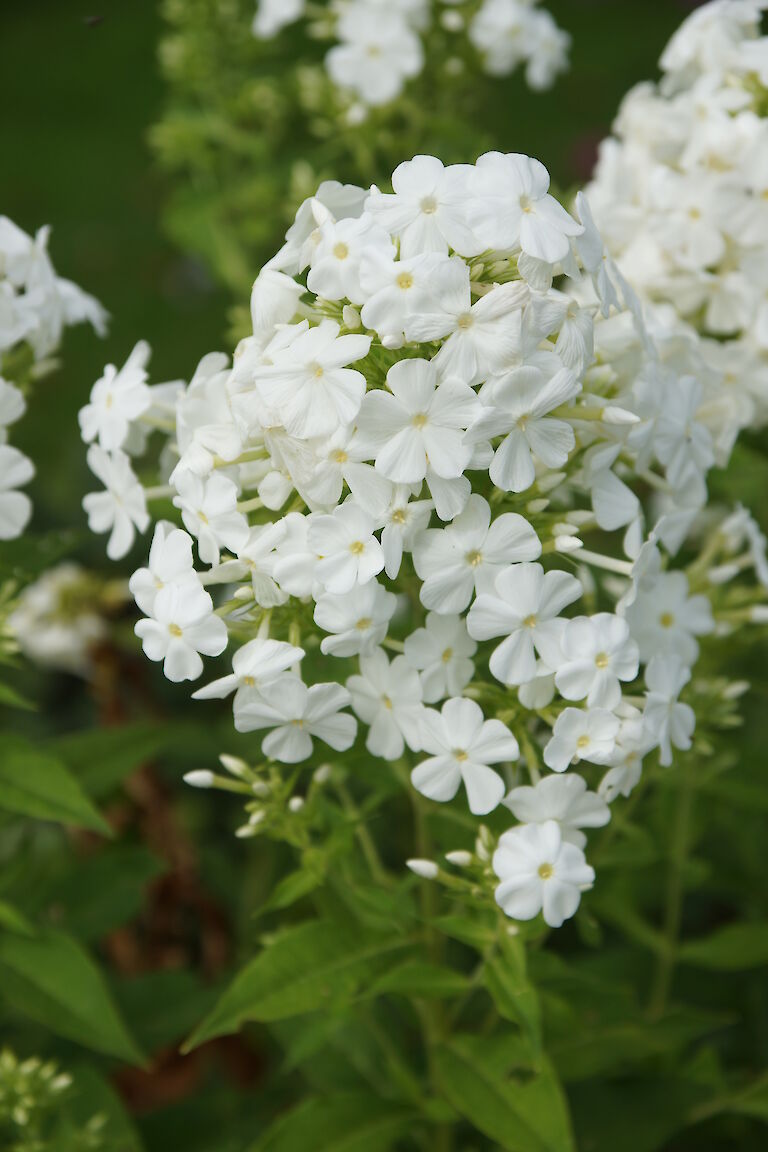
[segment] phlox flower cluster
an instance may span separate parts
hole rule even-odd
[[[566,67],[570,37],[558,27],[549,12],[538,6],[538,0],[334,0],[320,16],[315,6],[305,5],[304,0],[259,0],[253,24],[254,36],[269,39],[286,27],[307,18],[310,33],[318,39],[334,41],[325,58],[326,71],[334,85],[354,103],[357,115],[363,115],[365,108],[386,105],[398,97],[408,81],[422,73],[429,50],[432,30],[436,23],[454,38],[465,34],[484,71],[493,76],[506,76],[524,65],[527,83],[536,90],[550,87],[558,73]]]
[[[703,335],[701,355],[731,410],[730,422],[745,427],[768,416],[768,41],[761,33],[762,0],[715,0],[696,10],[677,31],[661,56],[662,81],[640,83],[624,98],[611,137],[601,145],[600,160],[588,195],[607,246],[637,291],[658,304],[657,323],[675,325],[677,316]]]
[[[87,321],[102,335],[105,329],[106,315],[98,302],[71,282],[56,275],[47,250],[49,231],[47,227],[40,229],[33,239],[6,217],[0,215],[0,541],[15,539],[22,533],[31,516],[32,506],[29,497],[20,490],[34,476],[34,466],[25,454],[9,443],[9,429],[25,412],[26,402],[22,389],[5,377],[20,373],[29,374],[29,365],[22,362],[22,354],[34,362],[33,373],[39,375],[45,370],[44,360],[58,348],[65,326]]]
[[[85,499],[92,528],[110,534],[109,553],[122,556],[148,524],[153,499],[171,500],[178,518],[156,523],[148,563],[131,578],[144,652],[174,681],[196,681],[209,658],[231,646],[231,670],[195,691],[196,699],[231,698],[235,729],[254,736],[270,769],[347,751],[359,739],[372,759],[406,765],[413,788],[436,803],[465,803],[477,818],[505,805],[515,821],[490,854],[499,905],[515,920],[542,915],[554,927],[573,914],[594,877],[584,831],[607,824],[615,798],[631,794],[651,753],[665,766],[692,745],[696,720],[693,674],[702,637],[752,619],[759,594],[739,586],[739,611],[727,611],[732,583],[747,570],[765,572],[764,543],[746,511],[709,525],[704,550],[685,568],[676,557],[706,501],[706,476],[715,460],[716,423],[704,406],[695,353],[686,342],[656,342],[630,287],[606,254],[583,195],[571,214],[550,194],[547,169],[527,155],[488,153],[474,164],[445,167],[435,157],[419,156],[397,167],[390,192],[328,183],[300,207],[283,247],[256,279],[251,299],[252,331],[233,356],[206,355],[189,384],[147,385],[147,347],[139,344],[122,369],[108,368],[80,416],[90,464],[106,489]],[[138,478],[157,455],[147,437],[156,428],[164,438],[149,489]]]

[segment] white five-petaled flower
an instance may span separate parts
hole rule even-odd
[[[518,786],[505,797],[503,803],[522,824],[541,824],[552,819],[558,823],[563,840],[583,849],[586,843],[586,836],[580,829],[602,827],[610,821],[610,810],[604,799],[596,793],[589,791],[585,779],[579,775],[568,773],[562,775],[553,774],[543,777],[533,786]]]
[[[595,871],[588,865],[580,848],[564,840],[558,823],[552,819],[541,824],[531,824],[512,829],[502,835],[493,857],[493,868],[500,881],[495,892],[496,901],[510,918],[529,921],[542,912],[545,922],[551,927],[559,927],[577,911],[582,892],[594,885]]]
[[[426,608],[444,614],[452,614],[463,611],[468,605],[475,591],[480,593],[493,587],[494,579],[508,563],[533,560],[541,554],[541,545],[531,525],[517,513],[505,513],[492,522],[490,506],[483,497],[473,493],[462,513],[445,529],[428,529],[414,545],[413,558],[417,573],[423,582],[419,597]]]
[[[222,699],[234,693],[233,707],[236,719],[242,708],[258,694],[264,686],[300,662],[304,655],[304,650],[291,644],[267,638],[257,637],[244,645],[235,652],[232,662],[233,672],[204,686],[193,693],[193,699]]]
[[[474,674],[473,658],[478,646],[468,635],[465,621],[462,617],[427,613],[425,627],[417,629],[406,638],[404,650],[406,658],[413,667],[419,670],[424,699],[425,703],[434,703],[448,696],[460,696]]]
[[[584,760],[606,765],[614,749],[620,725],[619,719],[614,713],[602,708],[594,708],[586,710],[568,707],[557,717],[551,737],[544,750],[544,763],[555,772],[564,772],[572,762]]]
[[[28,457],[15,447],[0,443],[0,540],[9,540],[17,538],[27,525],[32,513],[32,505],[28,496],[17,489],[31,480],[34,475],[34,467]]]
[[[389,622],[395,611],[397,599],[393,593],[387,591],[374,579],[363,585],[356,585],[351,592],[344,594],[324,593],[318,597],[314,612],[315,623],[327,634],[321,642],[321,651],[326,655],[345,657],[369,652],[383,641],[387,632]]]
[[[420,72],[423,62],[423,51],[420,39],[409,27],[402,15],[395,9],[361,0],[356,4],[348,6],[341,16],[337,28],[340,43],[332,47],[325,58],[328,72],[335,83],[354,92],[366,105],[379,106],[393,100],[400,92],[406,79],[416,76]]]
[[[174,682],[197,679],[204,669],[201,655],[218,656],[226,649],[228,636],[225,622],[214,614],[211,596],[198,584],[168,585],[159,591],[153,605],[152,616],[138,621],[135,627],[136,634],[142,641],[143,650],[151,661],[163,661],[165,677]]]
[[[478,704],[468,699],[452,698],[444,702],[441,712],[426,708],[423,714],[422,746],[431,756],[412,771],[411,780],[416,790],[433,800],[444,802],[454,798],[463,780],[466,789],[470,811],[477,815],[486,814],[498,806],[505,792],[504,779],[489,765],[517,759],[519,752],[517,741],[507,727],[498,719],[485,720]]]
[[[345,751],[354,743],[357,727],[355,718],[340,711],[350,703],[350,694],[342,685],[331,683],[316,684],[309,687],[297,676],[286,674],[262,686],[261,691],[240,707],[235,721],[238,731],[247,732],[268,728],[272,729],[262,742],[262,750],[265,756],[287,763],[296,763],[308,758],[312,754],[313,738],[321,739],[336,751]]]
[[[360,658],[360,674],[349,677],[347,683],[355,713],[369,727],[365,745],[371,754],[387,760],[394,760],[402,756],[405,744],[415,752],[421,748],[421,724],[424,709],[421,700],[421,685],[418,674],[403,656],[396,656],[391,665],[384,650],[378,647]]]
[[[563,365],[558,356],[550,352],[534,353],[525,365],[511,370],[493,382],[483,400],[487,407],[469,431],[466,439],[483,441],[500,435],[504,437],[489,468],[490,477],[503,491],[522,492],[530,487],[535,479],[534,457],[551,470],[564,465],[575,444],[574,430],[570,424],[547,414],[574,398],[580,389],[576,373]]]
[[[641,658],[645,663],[659,653],[677,653],[686,664],[692,665],[698,657],[699,647],[696,637],[710,633],[714,630],[711,604],[708,598],[701,594],[691,595],[687,578],[682,571],[662,572],[639,587],[634,600],[625,612],[632,636],[638,644]]]
[[[194,584],[199,585],[199,580],[193,566],[192,539],[187,533],[165,521],[161,521],[156,526],[149,554],[148,566],[135,571],[129,580],[129,588],[140,610],[147,615],[152,615],[157,594],[165,587],[171,585]]]
[[[331,434],[340,426],[352,423],[356,417],[366,389],[366,381],[362,373],[346,366],[364,358],[370,349],[371,337],[364,335],[340,335],[340,326],[332,320],[325,320],[311,329],[304,323],[295,326],[289,336],[285,333],[280,350],[275,352],[272,363],[259,369],[255,377],[256,386],[267,407],[278,414],[288,433],[300,437],[321,436]]]
[[[467,165],[454,165],[446,168],[436,157],[420,155],[399,165],[392,175],[393,194],[386,194],[373,187],[366,203],[366,209],[390,234],[399,238],[401,256],[405,259],[428,252],[448,253],[451,248],[462,256],[475,256],[483,249],[467,222],[467,207],[471,194],[469,188],[472,167]]]
[[[87,460],[89,468],[105,486],[105,491],[87,494],[82,501],[83,507],[87,514],[90,529],[97,534],[110,533],[107,549],[107,556],[113,560],[120,559],[128,553],[133,544],[136,529],[143,534],[150,522],[143,488],[133,471],[129,457],[119,449],[110,454],[95,444],[88,449]]]
[[[388,391],[376,390],[368,393],[363,401],[358,420],[357,445],[375,460],[376,469],[395,483],[411,484],[424,480],[429,466],[442,478],[456,478],[462,474],[471,457],[471,448],[463,443],[464,432],[472,423],[479,408],[479,401],[471,388],[456,378],[440,382],[434,364],[422,359],[408,359],[397,362],[387,373]]]
[[[315,567],[315,578],[329,592],[335,594],[349,593],[355,585],[364,585],[375,577],[384,567],[384,555],[380,544],[373,534],[374,522],[365,512],[350,500],[341,505],[330,515],[318,515],[311,520],[308,532],[308,545],[319,558]]]
[[[660,763],[664,766],[669,766],[673,760],[672,748],[687,752],[691,747],[697,717],[689,704],[679,702],[679,694],[691,678],[690,670],[677,653],[657,654],[649,663],[645,673],[645,679],[648,690],[643,718],[646,730],[660,748]]]
[[[173,501],[175,506],[181,509],[182,519],[186,528],[197,540],[200,558],[204,563],[218,564],[221,548],[225,547],[236,553],[245,546],[249,536],[248,522],[243,514],[237,510],[238,491],[235,482],[220,473],[214,473],[205,479],[189,471],[181,471],[175,477],[176,496]]]
[[[563,661],[556,670],[555,685],[566,700],[586,700],[588,707],[615,708],[621,699],[620,681],[633,681],[637,675],[639,664],[639,654],[636,642],[632,640],[626,619],[608,613],[598,613],[590,617],[583,616],[567,621],[560,642]]]
[[[496,576],[492,592],[481,593],[472,605],[467,621],[469,635],[480,641],[503,636],[504,640],[494,651],[490,659],[490,669],[493,675],[503,683],[513,685],[526,684],[537,676],[536,652],[552,670],[558,665],[560,658],[559,641],[565,624],[559,617],[562,610],[581,595],[582,589],[577,578],[558,570],[545,572],[540,564],[524,563],[507,567]]]
[[[97,440],[103,450],[112,451],[123,447],[129,434],[131,423],[140,417],[151,405],[151,392],[146,383],[147,377],[146,367],[150,354],[149,344],[141,340],[135,347],[121,369],[111,364],[107,365],[102,376],[93,386],[89,402],[80,411],[78,416],[83,439],[87,443]]]

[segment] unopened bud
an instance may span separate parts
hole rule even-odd
[[[469,851],[463,850],[457,850],[446,853],[445,859],[450,863],[457,867],[467,867],[471,865],[473,860],[473,856]]]
[[[205,789],[211,787],[214,782],[214,774],[208,770],[195,770],[185,774],[183,778],[184,782],[193,787]]]
[[[342,317],[343,323],[346,328],[354,330],[361,327],[361,320],[359,311],[353,306],[347,303],[342,310]]]
[[[526,508],[527,513],[534,515],[545,511],[549,505],[550,501],[547,499],[544,498],[540,499],[535,499],[529,502]]]
[[[323,785],[330,779],[331,773],[331,766],[328,764],[323,764],[317,768],[313,775],[313,781],[319,785]]]
[[[404,341],[402,334],[390,334],[382,337],[381,343],[383,347],[389,350],[397,350],[403,347]]]
[[[604,408],[602,412],[602,419],[604,423],[616,425],[630,425],[639,423],[641,419],[638,415],[626,409],[620,407],[609,405]]]
[[[555,551],[566,554],[575,552],[583,547],[583,543],[578,537],[566,535],[554,537]]]
[[[406,861],[406,865],[413,873],[422,878],[430,880],[434,879],[438,876],[439,870],[437,864],[432,861],[424,859],[411,859]]]
[[[763,624],[768,623],[768,605],[754,605],[750,612],[750,620],[755,623]]]
[[[299,812],[303,807],[305,802],[303,797],[299,796],[292,796],[288,803],[288,808],[290,812],[295,813]]]
[[[247,776],[250,771],[249,766],[242,758],[226,754],[219,755],[219,761],[223,768],[231,774],[240,778]]]

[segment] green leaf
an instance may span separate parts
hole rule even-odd
[[[143,1152],[143,1144],[135,1127],[116,1092],[106,1079],[102,1077],[93,1065],[83,1063],[72,1068],[74,1076],[74,1091],[68,1108],[82,1127],[96,1115],[103,1116],[105,1120],[104,1132],[107,1136],[109,1152]]]
[[[0,900],[0,927],[12,931],[27,935],[35,935],[35,930],[31,924],[23,914],[10,904],[3,900]]]
[[[42,932],[33,937],[3,934],[0,938],[0,992],[12,1008],[28,1015],[57,1034],[76,1041],[94,1050],[136,1064],[143,1062],[143,1057],[120,1016],[99,970],[92,959],[75,940],[61,933]]]
[[[493,944],[496,936],[496,930],[495,921],[484,923],[481,917],[474,918],[460,915],[447,915],[438,917],[433,920],[434,926],[445,935],[458,940],[481,952]]]
[[[267,1022],[326,1008],[353,996],[361,984],[372,979],[384,962],[391,962],[392,954],[408,946],[408,941],[388,936],[366,935],[359,929],[329,921],[311,921],[285,930],[272,938],[258,955],[240,972],[211,1013],[190,1039],[185,1047],[187,1051],[213,1037],[235,1031],[246,1021]]]
[[[158,753],[173,736],[168,729],[145,725],[132,725],[105,729],[99,729],[65,735],[49,742],[47,748],[70,768],[86,792],[97,799],[107,796],[129,775]]]
[[[306,895],[315,890],[322,883],[323,877],[309,870],[300,870],[288,874],[279,881],[268,898],[258,911],[259,916],[269,911],[281,910],[291,906]]]
[[[384,1152],[393,1147],[394,1143],[411,1131],[417,1114],[374,1096],[355,1093],[308,1099],[277,1120],[249,1152],[330,1152]]]
[[[768,922],[749,922],[730,925],[722,928],[705,938],[686,942],[681,948],[679,954],[680,962],[703,968],[724,971],[742,971],[768,964]]]
[[[435,1062],[438,1081],[443,1097],[476,1128],[508,1152],[573,1152],[574,1146],[566,1104],[558,1081],[550,1066],[543,1061],[539,1071],[524,1080],[510,1077],[476,1045],[467,1038],[457,1037],[435,1051]]]
[[[446,967],[415,961],[406,961],[387,972],[372,984],[368,990],[369,994],[373,996],[392,993],[423,998],[448,998],[465,993],[469,985],[466,975]]]
[[[526,976],[525,950],[520,941],[509,939],[504,942],[502,955],[492,957],[484,966],[484,978],[485,984],[500,1014],[506,1019],[519,1026],[530,1041],[533,1053],[538,1057],[542,1046],[540,1005],[537,992]]]
[[[15,735],[4,735],[0,749],[0,807],[16,814],[78,826],[111,836],[111,830],[64,765],[49,753],[38,749],[26,739]]]

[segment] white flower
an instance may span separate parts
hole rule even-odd
[[[331,683],[314,685],[308,688],[297,676],[286,674],[262,686],[260,693],[247,701],[239,710],[235,722],[238,731],[247,732],[268,728],[272,729],[261,744],[264,756],[286,763],[296,763],[306,759],[312,754],[314,737],[322,740],[336,751],[345,751],[354,743],[357,727],[355,719],[340,710],[350,703],[350,694],[342,685]]]
[[[168,585],[199,584],[198,576],[193,567],[192,540],[188,534],[166,521],[161,521],[156,526],[149,554],[148,566],[135,571],[129,580],[129,588],[140,610],[147,615],[152,615],[156,598],[159,592]]]
[[[338,595],[326,592],[318,597],[314,613],[315,624],[328,634],[321,642],[321,651],[326,655],[345,657],[369,652],[383,641],[396,606],[396,597],[373,580],[364,585],[356,585],[349,593]]]
[[[384,525],[381,535],[381,545],[385,561],[385,573],[391,579],[395,579],[399,572],[404,552],[411,552],[414,543],[428,526],[433,505],[431,501],[425,500],[416,501],[410,500],[411,488],[404,485],[393,485],[390,503],[383,515]]]
[[[461,267],[462,274],[445,269],[433,286],[435,310],[412,317],[405,324],[405,335],[411,340],[429,342],[447,337],[434,359],[435,366],[444,377],[455,377],[470,385],[475,385],[500,372],[519,356],[521,348],[522,309],[528,298],[528,288],[524,283],[516,282],[494,287],[472,305],[468,268],[453,258],[449,263],[454,268]]]
[[[566,368],[554,353],[543,352],[532,355],[527,364],[507,373],[492,384],[488,395],[483,397],[487,407],[468,433],[468,440],[483,440],[501,435],[505,437],[495,453],[489,472],[494,483],[504,491],[523,492],[534,483],[536,476],[533,456],[550,470],[564,465],[575,445],[574,428],[563,420],[551,417],[547,414],[572,400],[580,389],[576,373]]]
[[[364,585],[375,577],[384,567],[384,556],[379,542],[373,535],[373,520],[351,500],[339,506],[331,515],[318,515],[312,518],[308,531],[308,543],[311,549],[319,558],[315,567],[315,578],[329,592],[335,594],[346,594],[356,585]]]
[[[434,703],[448,696],[459,696],[475,674],[472,658],[476,653],[477,645],[468,635],[464,619],[458,616],[451,616],[427,613],[426,626],[418,629],[406,638],[404,648],[405,656],[411,666],[419,670],[424,702]]]
[[[305,0],[258,0],[256,13],[253,20],[252,29],[254,36],[265,39],[272,38],[284,27],[298,20],[304,14]]]
[[[646,669],[645,678],[648,691],[643,717],[646,729],[660,748],[660,764],[668,767],[672,762],[672,748],[688,751],[691,747],[697,717],[689,704],[680,703],[677,697],[691,678],[690,670],[676,653],[657,654],[651,661]]]
[[[270,683],[302,660],[305,650],[291,644],[270,639],[257,637],[244,645],[235,652],[232,662],[233,673],[212,682],[193,693],[193,699],[222,699],[235,692],[233,706],[236,720],[245,705],[256,697],[265,685]]]
[[[341,425],[350,424],[356,418],[366,387],[365,377],[358,371],[345,367],[367,356],[372,338],[362,335],[339,335],[340,326],[332,320],[324,320],[314,328],[307,328],[305,324],[297,325],[291,333],[292,338],[275,354],[271,365],[259,369],[256,376],[256,386],[266,405],[277,413],[289,434],[301,437],[328,435]]]
[[[204,563],[218,564],[221,548],[225,547],[236,553],[245,546],[249,536],[248,521],[237,509],[238,490],[235,482],[220,473],[214,473],[205,479],[188,471],[176,472],[174,481],[177,493],[173,501],[174,505],[181,509],[182,519],[186,528],[197,540],[200,558]]]
[[[558,690],[567,700],[586,700],[588,707],[615,708],[621,698],[620,681],[632,681],[638,675],[639,655],[637,644],[630,637],[629,627],[625,619],[608,613],[599,613],[590,617],[581,616],[567,622],[560,643],[563,659],[555,675],[555,683]]]
[[[204,669],[201,655],[219,656],[227,646],[227,629],[224,621],[214,615],[212,602],[208,593],[198,585],[189,583],[182,585],[169,585],[159,591],[154,603],[152,617],[140,620],[135,626],[136,635],[141,639],[144,652],[151,661],[164,661],[163,671],[166,677],[173,682],[198,679]]]
[[[559,642],[564,624],[559,618],[562,609],[581,596],[582,589],[578,579],[564,572],[556,570],[545,572],[540,564],[525,563],[508,567],[496,576],[492,593],[480,594],[471,608],[467,621],[469,635],[480,641],[500,636],[507,637],[494,651],[490,659],[490,671],[501,683],[519,685],[533,680],[537,675],[536,652],[548,663],[553,662],[556,667],[559,657]]]
[[[555,775],[544,776],[533,786],[521,786],[514,789],[505,797],[503,803],[522,824],[542,824],[550,820],[556,821],[559,825],[563,841],[574,844],[582,850],[586,844],[586,836],[580,829],[602,827],[610,821],[610,810],[602,796],[588,790],[586,780],[577,774]]]
[[[90,530],[98,534],[111,532],[107,547],[107,556],[113,560],[119,559],[128,553],[133,544],[136,530],[143,533],[150,523],[143,488],[133,471],[129,457],[119,449],[110,454],[95,444],[88,449],[87,460],[89,468],[104,485],[107,491],[87,494],[82,503],[87,514]]]
[[[692,665],[698,657],[699,645],[694,637],[711,633],[714,628],[711,606],[707,597],[699,594],[690,597],[688,581],[684,573],[674,571],[660,573],[655,580],[639,588],[635,600],[625,611],[632,637],[637,641],[641,658],[645,663],[658,653],[678,653],[686,664]]]
[[[475,179],[477,192],[475,205],[470,217],[472,225],[485,247],[499,250],[521,248],[526,255],[550,264],[563,260],[570,251],[570,237],[581,235],[584,230],[549,193],[549,173],[540,162],[522,154],[489,152],[477,160]]]
[[[560,827],[555,820],[512,829],[501,836],[493,858],[493,868],[501,882],[495,890],[496,901],[509,917],[519,920],[531,920],[543,911],[544,920],[551,927],[559,927],[576,912],[581,898],[581,892],[592,887],[595,877],[594,869],[587,864],[580,848],[563,840]]]
[[[368,393],[363,402],[358,420],[358,444],[368,456],[375,458],[375,468],[395,483],[412,484],[426,478],[428,463],[440,477],[455,478],[462,474],[471,457],[471,449],[463,443],[463,434],[472,422],[479,406],[477,396],[467,385],[452,379],[440,383],[434,363],[418,359],[405,359],[396,364],[388,371],[387,380],[389,391],[377,390]]]
[[[467,205],[471,195],[469,185],[472,168],[468,165],[456,165],[445,168],[440,160],[434,157],[421,155],[398,165],[392,176],[393,194],[383,194],[374,186],[366,203],[366,210],[392,235],[399,239],[401,257],[405,259],[427,252],[448,253],[450,249],[465,257],[475,256],[483,249],[467,223]]]
[[[80,410],[78,417],[83,439],[87,444],[97,439],[100,446],[108,452],[124,447],[131,424],[147,411],[151,403],[151,392],[147,384],[146,366],[150,356],[150,347],[142,340],[134,348],[123,367],[119,370],[112,364],[107,365],[102,376],[93,386],[89,403]]]
[[[383,259],[394,259],[395,249],[390,235],[365,212],[361,217],[337,221],[328,219],[320,225],[320,235],[311,257],[311,269],[307,278],[307,288],[319,296],[329,300],[341,300],[346,299],[355,304],[364,304],[366,297],[360,285],[360,269],[362,254],[379,253]]]
[[[552,736],[544,750],[544,763],[555,772],[564,772],[571,763],[586,760],[593,763],[606,764],[613,751],[619,729],[619,719],[611,712],[603,708],[585,710],[568,707],[560,714],[555,723]]]
[[[250,576],[255,602],[263,607],[271,608],[286,602],[288,595],[276,584],[275,575],[278,564],[277,550],[287,531],[284,520],[252,527],[245,544],[237,550],[237,559],[225,562],[216,570],[215,579],[216,583],[227,583]]]
[[[496,808],[505,793],[504,779],[488,765],[516,759],[519,754],[517,740],[500,720],[485,720],[478,704],[469,699],[451,698],[444,703],[441,712],[426,708],[423,715],[422,748],[433,755],[413,769],[411,780],[417,791],[436,801],[449,801],[455,796],[462,781],[466,788],[470,811],[481,816]]]
[[[371,754],[387,760],[395,760],[402,756],[405,744],[414,751],[421,748],[420,726],[424,709],[421,700],[421,686],[418,674],[402,656],[395,657],[390,666],[386,653],[380,648],[375,648],[369,654],[360,656],[360,675],[349,676],[347,683],[355,713],[369,728],[365,746]]]
[[[13,384],[0,377],[0,445],[6,441],[6,429],[22,417],[26,409],[26,403],[22,392]]]
[[[20,492],[16,489],[31,480],[34,475],[34,468],[31,461],[19,450],[7,444],[0,444],[0,540],[11,540],[21,535],[31,516],[32,506],[30,499],[26,494]]]
[[[446,277],[464,275],[462,261],[435,253],[428,253],[401,260],[394,260],[375,250],[364,254],[360,271],[361,286],[366,298],[361,313],[362,322],[367,328],[375,330],[384,339],[401,343],[410,319],[426,312],[433,312],[437,306],[434,297],[435,289]]]
[[[377,106],[387,103],[396,97],[402,89],[404,80],[418,75],[423,65],[423,52],[421,42],[397,11],[374,3],[360,2],[348,7],[342,14],[336,31],[341,42],[328,51],[326,65],[332,80],[341,87],[351,89],[366,105]]]
[[[643,716],[634,708],[628,717],[622,718],[614,750],[608,761],[611,766],[601,781],[597,792],[610,804],[620,795],[625,797],[629,796],[641,778],[643,758],[653,746],[653,737],[647,733]]]
[[[464,510],[446,529],[428,529],[414,545],[413,558],[416,571],[423,582],[419,597],[426,608],[445,614],[452,614],[463,611],[468,605],[475,591],[481,592],[492,587],[495,576],[510,562],[531,560],[540,555],[541,545],[533,529],[523,517],[515,513],[505,513],[492,523],[490,506],[483,497],[473,493]]]

